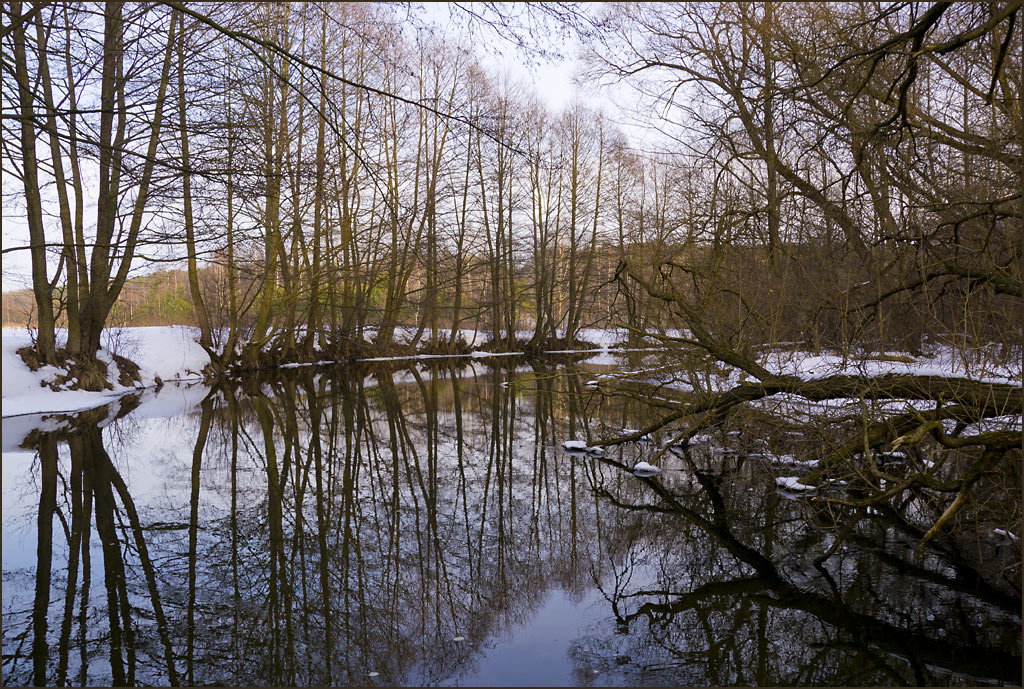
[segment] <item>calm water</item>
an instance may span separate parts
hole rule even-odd
[[[131,401],[73,419],[5,419],[3,467],[3,680],[5,684],[374,685],[575,685],[778,685],[1019,684],[1021,680],[1021,596],[998,570],[1008,554],[991,545],[974,568],[939,545],[915,560],[916,537],[882,514],[868,514],[823,565],[815,561],[836,537],[825,507],[779,493],[758,444],[765,432],[751,425],[721,429],[710,443],[666,457],[664,475],[638,479],[628,468],[657,450],[653,445],[620,445],[601,460],[561,449],[566,438],[597,439],[642,426],[664,413],[655,403],[606,397],[586,384],[601,367],[528,364],[520,357],[469,366],[446,363],[390,372],[295,369],[242,389],[166,387],[130,412]]]

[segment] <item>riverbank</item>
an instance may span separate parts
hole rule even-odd
[[[187,326],[151,326],[106,330],[98,358],[107,363],[107,389],[100,391],[80,390],[72,369],[46,365],[32,371],[17,351],[33,345],[31,333],[26,328],[4,328],[2,332],[2,415],[7,417],[48,412],[69,412],[82,411],[104,405],[130,392],[156,387],[166,383],[204,380],[211,362],[209,354],[197,343],[198,330]],[[489,333],[465,330],[459,333],[466,345],[462,353],[450,355],[424,354],[404,344],[413,337],[414,329],[399,329],[395,333],[396,346],[379,357],[371,342],[355,361],[365,362],[436,358],[443,356],[482,358],[524,353],[516,350],[499,351],[490,345]],[[626,342],[626,331],[587,329],[580,332],[581,341],[595,354],[603,355]],[[289,360],[269,366],[287,368],[344,364],[354,360],[337,358],[327,351],[318,352],[316,359],[308,361]],[[137,380],[126,385],[116,357],[124,357],[138,366]],[[520,342],[529,339],[530,332],[517,332],[515,340]],[[67,333],[58,330],[58,346],[62,346]],[[367,330],[368,339],[375,334]]]
[[[2,332],[2,416],[83,411],[104,405],[126,394],[175,382],[202,381],[208,377],[211,356],[197,343],[198,329],[184,326],[157,326],[113,329],[106,332],[99,358],[108,364],[107,389],[98,392],[79,389],[72,371],[49,365],[32,370],[17,352],[33,343],[27,329],[4,328]],[[892,374],[941,376],[1020,385],[1021,379],[1019,357],[1017,366],[993,365],[987,358],[965,359],[946,347],[936,346],[933,351],[915,356],[900,351],[851,357],[779,346],[765,351],[761,364],[775,373],[809,379],[841,374],[873,378]],[[297,361],[292,358],[268,364],[267,370],[313,366],[469,357],[475,359],[524,354],[521,345],[530,339],[530,332],[516,332],[513,346],[506,351],[494,345],[489,333],[465,330],[458,333],[465,344],[457,354],[425,353],[406,344],[414,335],[413,329],[396,329],[394,346],[390,351],[377,350],[369,340],[376,334],[368,330],[364,356],[344,359],[329,351],[317,351],[312,360]],[[628,339],[625,330],[583,329],[579,334],[578,349],[547,350],[528,353],[558,356],[588,355],[592,363],[617,364]],[[672,370],[639,368],[601,377],[593,383],[642,381],[669,388],[686,386]],[[120,356],[139,366],[136,379],[127,385],[117,362]],[[742,374],[734,370],[725,373],[711,387],[725,389],[743,381]],[[58,343],[65,334],[58,332]]]

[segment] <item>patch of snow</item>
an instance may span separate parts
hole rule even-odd
[[[817,490],[815,486],[808,485],[801,483],[798,477],[778,477],[776,480],[776,485],[781,488],[792,491],[812,491]]]
[[[125,329],[132,340],[137,350],[136,356],[127,356],[139,365],[145,382],[157,375],[164,381],[201,379],[203,370],[210,362],[209,354],[198,344],[199,332],[197,328],[182,326],[129,327]]]
[[[1016,542],[1019,540],[1018,536],[1007,530],[999,528],[994,528],[993,533],[1010,539],[1011,541]]]
[[[809,468],[815,468],[821,461],[816,459],[808,460],[798,460],[793,454],[773,455],[769,454],[768,456],[772,464],[802,467]]]
[[[613,345],[620,344],[627,341],[628,337],[628,331],[624,329],[607,329],[585,328],[577,331],[577,336],[582,340],[593,343],[603,349],[607,349]]]
[[[662,469],[651,464],[645,461],[640,461],[634,465],[633,470],[634,474],[641,477],[650,477],[662,473]]]
[[[573,439],[565,441],[562,444],[564,451],[571,453],[588,453],[595,456],[603,456],[605,452],[604,447],[588,446],[586,441]]]

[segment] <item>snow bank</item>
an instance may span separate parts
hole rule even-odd
[[[158,378],[165,382],[202,379],[201,371],[209,362],[209,356],[196,342],[196,329],[176,326],[113,329],[105,332],[99,358],[108,362],[110,390],[98,391],[70,390],[65,389],[54,391],[47,385],[61,375],[66,375],[68,371],[47,365],[32,372],[16,351],[33,343],[27,329],[2,329],[2,417],[49,412],[80,411],[107,404],[113,399],[135,390],[153,386]],[[140,366],[141,383],[134,386],[123,386],[117,380],[119,371],[113,363],[112,352],[126,357]],[[58,332],[59,347],[66,341],[66,332]]]
[[[17,349],[33,344],[26,329],[4,329],[2,336],[2,413],[4,417],[48,411],[55,412],[84,410],[105,404],[131,389],[116,383],[116,372],[112,383],[115,389],[98,392],[75,390],[54,391],[47,386],[59,375],[68,373],[52,366],[45,366],[32,372],[17,353]]]
[[[577,335],[581,340],[595,344],[601,349],[606,350],[613,346],[622,344],[626,342],[628,338],[628,331],[624,329],[606,329],[584,328],[578,331]],[[559,331],[559,335],[564,337],[564,332]]]

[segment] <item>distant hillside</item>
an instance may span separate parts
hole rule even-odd
[[[113,326],[194,325],[193,311],[188,290],[187,273],[182,270],[167,270],[130,279],[126,284],[111,314],[109,324]],[[30,289],[2,293],[2,322],[4,327],[22,327],[35,325],[35,302]]]
[[[3,292],[2,297],[2,323],[4,327],[22,327],[28,324],[34,325],[34,299],[30,288],[11,292]]]

